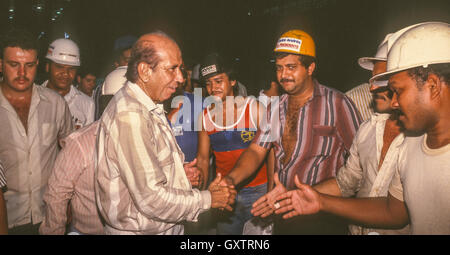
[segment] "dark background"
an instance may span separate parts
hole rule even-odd
[[[219,51],[235,61],[239,72],[238,79],[246,85],[250,93],[257,94],[259,89],[269,86],[263,80],[274,71],[271,53],[278,37],[287,30],[296,28],[307,31],[315,39],[318,64],[316,76],[322,84],[345,91],[368,80],[370,73],[359,67],[356,60],[360,57],[374,55],[378,45],[387,33],[394,32],[408,25],[426,21],[437,21],[450,22],[450,0],[265,0],[128,0],[0,0],[0,32],[12,25],[26,26],[39,38],[42,58],[49,43],[55,39],[63,37],[65,31],[80,47],[82,65],[90,65],[95,67],[102,77],[112,70],[111,62],[114,40],[118,37],[129,34],[137,36],[158,29],[168,33],[178,42],[185,58],[188,62],[201,60],[202,56],[210,51]],[[40,12],[32,9],[37,4],[44,4],[44,9]],[[41,64],[39,76],[45,75]],[[12,2],[14,9],[13,15],[9,10]],[[61,15],[54,13],[62,7]],[[51,17],[58,17],[53,22]]]

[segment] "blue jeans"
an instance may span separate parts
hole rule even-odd
[[[250,220],[254,216],[250,213],[253,203],[267,192],[267,183],[265,183],[254,187],[250,187],[242,188],[237,194],[235,203],[233,207],[234,208],[232,212],[225,211],[221,211],[217,221],[217,235],[241,235],[243,231],[243,227],[246,221]]]

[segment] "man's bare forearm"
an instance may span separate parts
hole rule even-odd
[[[251,144],[241,155],[234,167],[227,176],[228,179],[231,179],[233,185],[237,185],[248,178],[257,171],[263,162],[267,154],[268,150],[254,144]]]
[[[320,192],[320,193],[329,195],[341,197],[342,195],[339,187],[335,178],[333,178],[324,181],[312,187],[317,191]]]
[[[209,176],[209,159],[204,159],[206,158],[199,157],[197,163],[197,167],[202,173],[202,184],[200,188],[202,190],[206,189]]]
[[[320,196],[321,210],[349,219],[359,225],[362,225],[367,227],[388,228],[400,228],[405,226],[410,221],[404,203],[390,196],[389,198],[384,197],[372,198],[343,198],[322,194]]]

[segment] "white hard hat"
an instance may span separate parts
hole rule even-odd
[[[51,60],[56,63],[61,64],[75,66],[80,66],[80,58],[79,49],[76,43],[69,39],[57,39],[50,44],[47,53],[46,58]]]
[[[388,33],[378,47],[378,49],[374,57],[363,57],[358,59],[358,62],[361,67],[367,70],[372,71],[374,67],[374,62],[377,61],[385,61],[387,60],[388,46],[388,42],[389,38],[394,34],[392,33]]]
[[[397,38],[390,39],[388,47],[387,71],[371,78],[370,82],[377,81],[387,80],[391,74],[403,71],[409,69],[422,66],[427,67],[431,64],[450,63],[450,26],[448,23],[438,22],[427,22],[413,26],[405,31]]]
[[[125,75],[127,71],[127,66],[120,66],[106,76],[105,80],[102,87],[102,95],[113,95],[124,86],[127,80],[125,76]]]

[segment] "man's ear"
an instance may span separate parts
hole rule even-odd
[[[438,76],[432,73],[431,72],[428,76],[426,83],[430,91],[430,95],[432,99],[439,97],[441,93],[442,87],[440,86],[444,85],[445,87],[445,85],[440,79]]]
[[[138,64],[138,69],[137,67],[138,73],[138,75],[141,80],[145,83],[147,83],[150,79],[153,71],[149,64],[144,62],[142,62]]]
[[[313,73],[316,67],[316,63],[314,62],[312,62],[308,68],[307,71],[308,71],[308,75],[311,76]]]
[[[235,80],[231,80],[230,85],[231,83],[232,88],[233,87],[237,84],[237,81]]]
[[[79,85],[81,83],[81,79],[80,75],[77,75],[77,78],[76,78]]]
[[[49,63],[46,63],[46,65],[45,69],[48,74],[50,68]]]

